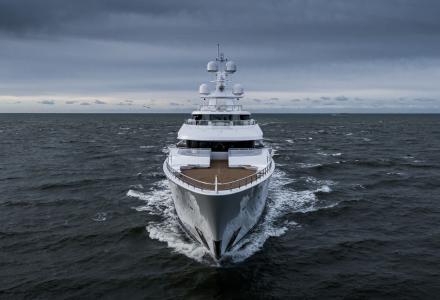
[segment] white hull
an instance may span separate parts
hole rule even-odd
[[[164,172],[168,178],[173,200],[178,217],[185,228],[192,236],[195,239],[207,248],[215,259],[219,259],[224,253],[228,251],[255,226],[263,212],[267,198],[270,179],[273,172],[274,166],[267,175],[255,182],[239,189],[219,192],[196,190],[177,179],[164,168]]]

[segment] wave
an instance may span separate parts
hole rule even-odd
[[[291,228],[300,226],[291,217],[291,213],[300,212],[305,213],[319,209],[317,194],[322,193],[328,193],[332,191],[330,187],[334,183],[330,181],[321,181],[311,178],[310,182],[314,189],[301,191],[297,191],[289,187],[293,180],[284,171],[277,169],[272,176],[265,212],[260,221],[251,233],[243,238],[230,252],[225,254],[223,260],[227,262],[238,263],[243,261],[260,251],[267,240],[272,237],[278,237],[284,234]],[[145,193],[131,189],[127,192],[127,196],[136,198],[146,202],[141,206],[133,208],[140,212],[145,212],[153,216],[160,216],[159,220],[151,221],[145,226],[150,238],[166,243],[168,247],[175,251],[199,262],[215,265],[206,248],[189,238],[181,227],[175,211],[171,195],[166,180],[158,181],[151,191]]]
[[[342,154],[341,152],[333,153],[319,152],[316,154],[323,156],[330,156],[334,157],[341,156]]]
[[[293,180],[289,178],[285,172],[281,170],[276,170],[272,176],[271,183],[269,190],[269,195],[266,206],[266,210],[261,221],[251,233],[238,243],[231,252],[226,254],[225,257],[229,257],[234,263],[242,262],[260,250],[268,239],[272,237],[278,237],[284,234],[291,228],[299,226],[295,221],[285,217],[293,212],[308,212],[316,210],[317,198],[314,191],[310,190],[300,191],[296,191],[291,188],[287,187]]]
[[[127,196],[138,198],[139,200],[146,201],[144,205],[133,208],[140,212],[146,212],[151,215],[161,217],[161,219],[157,221],[151,221],[147,224],[146,228],[150,238],[166,243],[168,247],[172,249],[176,252],[185,255],[190,258],[200,262],[206,261],[209,254],[205,247],[192,240],[181,227],[176,213],[174,207],[170,190],[168,188],[167,180],[158,181],[150,192],[144,193],[131,189],[127,192]]]
[[[119,176],[115,176],[101,177],[94,178],[74,179],[70,180],[62,178],[60,182],[58,178],[52,179],[55,181],[41,183],[32,187],[33,189],[42,190],[62,189],[69,188],[74,188],[87,186],[102,183],[117,182],[121,180],[131,179],[133,176]]]
[[[322,164],[318,163],[297,163],[297,165],[301,168],[318,168],[323,166]]]

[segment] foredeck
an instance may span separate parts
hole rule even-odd
[[[226,190],[240,187],[256,179],[252,176],[255,175],[256,178],[256,170],[243,168],[229,168],[227,160],[212,160],[209,168],[195,168],[184,170],[182,170],[182,174],[186,175],[180,179],[202,189],[209,189],[214,190],[215,186],[215,179],[217,176],[217,186],[218,190]]]

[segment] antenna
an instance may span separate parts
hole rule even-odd
[[[218,61],[222,63],[226,61],[228,60],[224,58],[224,54],[220,52],[220,45],[221,44],[217,43],[218,57],[217,55],[216,61]]]

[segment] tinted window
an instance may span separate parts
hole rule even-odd
[[[203,141],[199,141],[187,140],[186,143],[188,148],[210,148],[212,151],[217,152],[223,152],[227,151],[231,148],[254,148],[254,141],[248,141],[226,142],[219,142]]]

